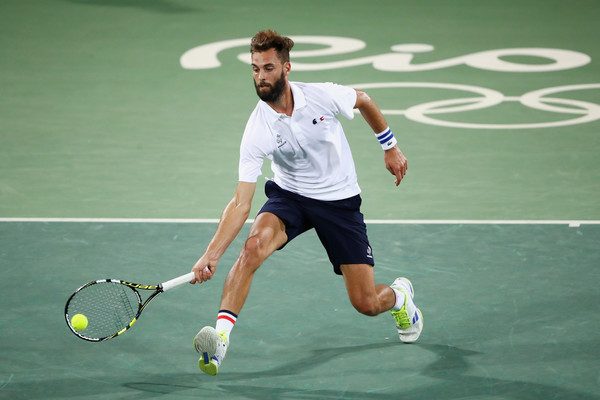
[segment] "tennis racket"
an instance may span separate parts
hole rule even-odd
[[[195,275],[191,272],[165,282],[155,285],[144,285],[116,279],[103,279],[90,282],[77,289],[68,299],[65,306],[65,319],[70,330],[79,338],[93,342],[99,342],[114,338],[126,332],[134,325],[149,302],[161,293],[191,281]],[[87,319],[87,325],[84,329],[79,325],[77,330],[72,324],[71,319],[75,314],[83,314]],[[151,291],[152,293],[142,302],[140,291]]]

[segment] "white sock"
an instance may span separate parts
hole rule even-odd
[[[225,332],[228,338],[235,324],[237,319],[237,315],[231,311],[225,310],[219,310],[216,323],[215,330],[218,332]]]

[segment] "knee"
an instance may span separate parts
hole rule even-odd
[[[351,302],[354,308],[360,313],[369,316],[375,316],[380,314],[380,309],[378,302],[368,297],[362,297],[355,299],[351,299]]]
[[[243,252],[248,256],[254,257],[258,256],[261,252],[261,249],[262,245],[261,240],[258,235],[254,235],[256,236],[252,236],[247,239],[244,245]]]
[[[259,235],[253,235],[247,239],[243,247],[239,260],[241,265],[247,267],[251,269],[255,269],[259,267],[262,263],[266,257],[265,250],[265,244]]]

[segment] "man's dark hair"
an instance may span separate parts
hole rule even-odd
[[[293,40],[288,37],[282,36],[275,31],[269,29],[267,30],[263,30],[255,34],[251,41],[251,53],[258,52],[263,52],[273,48],[276,50],[278,57],[282,63],[289,62],[289,53],[294,44]]]

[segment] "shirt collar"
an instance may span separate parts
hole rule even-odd
[[[306,99],[303,91],[301,90],[299,86],[294,83],[296,82],[290,82],[290,86],[292,90],[292,94],[294,99],[294,111],[300,110],[306,106]]]
[[[293,82],[289,82],[290,87],[292,91],[292,95],[294,100],[294,113],[299,110],[306,106],[306,99],[304,94],[300,87]],[[259,103],[262,109],[265,110],[270,122],[274,122],[284,115],[284,114],[277,112],[272,108],[265,102],[259,99]]]

